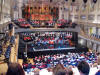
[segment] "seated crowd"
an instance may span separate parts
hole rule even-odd
[[[9,36],[7,34],[3,37],[2,38],[1,40],[4,42],[0,44],[0,57],[2,53],[3,55],[3,48],[6,44],[8,40],[9,42]]]
[[[20,27],[23,28],[29,28],[30,26],[30,24],[24,19],[17,19],[19,20],[14,20],[14,23]]]
[[[86,53],[69,53],[65,55],[66,54],[60,54],[52,55],[52,57],[49,56],[51,55],[44,56],[43,55],[41,56],[35,57],[34,59],[36,58],[38,60],[33,60],[35,61],[34,64],[34,65],[30,63],[29,64],[25,64],[24,62],[23,67],[23,68],[17,63],[9,63],[8,65],[8,69],[6,75],[100,75],[100,56],[97,55],[99,54],[95,53],[88,52]],[[68,60],[65,62],[72,62],[74,61],[72,60],[77,60],[73,62],[75,62],[78,61],[77,64],[78,65],[74,65],[70,64],[69,66],[64,66],[63,61],[64,60]],[[59,61],[58,59],[59,63],[54,64],[50,67],[51,66],[47,67],[46,64],[49,64],[46,62],[51,62],[52,65],[52,62],[55,62],[53,61],[57,59],[55,58],[59,59]],[[43,60],[45,61],[41,61],[41,63],[40,65],[40,60],[42,57],[44,58]],[[54,58],[54,60],[49,61],[46,59],[52,59],[50,58]],[[42,63],[42,65],[46,65],[45,66],[40,68],[39,66],[41,66]],[[93,64],[97,63],[97,66]],[[68,65],[68,63],[65,64]],[[98,58],[96,57],[98,56]],[[95,61],[92,61],[93,60]],[[36,64],[37,63],[39,64]]]
[[[66,27],[69,28],[67,27],[74,28],[78,25],[70,20],[69,21],[67,20],[61,19],[57,21],[57,26],[60,28],[64,28]]]
[[[38,21],[30,20],[29,22],[32,26],[33,27],[40,27],[40,21]]]
[[[11,50],[11,46],[8,46],[6,51],[5,54],[5,58],[8,60],[10,57]]]
[[[0,57],[2,53],[3,55],[3,48],[7,43],[10,39],[10,43],[12,43],[13,45],[14,39],[13,37],[15,36],[11,36],[11,39],[8,32],[5,33],[1,33],[4,35],[2,37],[0,34],[1,38],[0,36],[0,41],[2,41],[0,44]],[[9,55],[6,53],[10,53],[9,52],[10,47],[8,45],[5,55],[7,59]],[[9,26],[9,30],[12,30],[13,26],[13,25],[14,24],[10,23],[7,25]],[[6,56],[6,54],[7,54],[7,55]]]
[[[97,62],[97,58],[98,54],[96,53],[86,52],[88,53],[74,53],[62,54],[48,55],[44,55],[38,56],[33,58],[34,63],[29,63],[31,62],[27,63],[23,63],[23,68],[25,72],[26,75],[34,74],[35,75],[99,75],[98,73],[96,74],[97,70],[98,72],[100,68],[99,66],[100,64],[99,60],[100,62],[100,56]]]
[[[48,21],[44,24],[48,27],[54,27],[55,25],[55,21]]]
[[[74,28],[78,25],[70,20],[60,19],[59,19],[56,21],[47,21],[33,20],[28,20],[28,21],[23,18],[21,19],[14,20],[14,23],[19,26],[25,28],[29,28],[31,24],[33,28],[34,27],[54,27],[56,24],[58,28],[64,28],[67,27],[65,28],[71,27],[69,28]]]
[[[34,33],[30,33],[26,32],[28,33],[22,33],[20,34],[20,38],[25,42],[33,42],[29,44],[28,45],[28,49],[33,50],[35,50],[39,49],[37,50],[42,49],[56,49],[63,48],[64,49],[70,47],[74,47],[74,43],[71,41],[73,37],[73,33],[71,32],[51,32],[37,33],[39,32]]]

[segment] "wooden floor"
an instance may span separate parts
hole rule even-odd
[[[4,75],[6,73],[8,68],[7,63],[4,63],[0,64],[0,75],[3,73]]]
[[[15,42],[15,43],[11,48],[11,53],[9,61],[13,63],[14,62],[18,62],[17,56],[18,56],[17,52],[18,54],[18,49],[19,39],[19,35],[16,35]],[[9,42],[8,42],[3,49],[3,53],[0,58],[0,75],[3,73],[4,74],[7,72],[8,66],[6,62],[4,61],[5,57],[4,54],[8,45],[9,45]],[[12,32],[12,34],[13,34],[13,33]]]
[[[22,66],[23,60],[22,59],[18,59],[18,63]]]
[[[11,50],[10,62],[17,62],[18,50],[19,39],[19,35],[17,35],[15,41],[15,46],[14,44]]]
[[[30,63],[34,65],[33,59],[32,58],[30,59],[29,57],[28,62],[29,63]],[[18,62],[21,66],[23,62],[23,60],[22,59],[18,59]]]

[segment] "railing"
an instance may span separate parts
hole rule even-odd
[[[84,31],[83,32],[81,28],[80,27],[80,32],[79,37],[83,37],[81,38],[92,41],[97,43],[100,44],[100,39],[98,39],[98,38],[87,35],[86,35]]]

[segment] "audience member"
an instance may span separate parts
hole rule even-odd
[[[88,63],[84,61],[80,61],[82,62],[79,62],[78,66],[77,66],[80,73],[80,75],[89,75],[90,67]]]
[[[10,63],[8,66],[8,70],[6,74],[7,75],[25,75],[24,71],[20,64],[16,63]]]
[[[73,73],[72,68],[68,68],[68,75],[73,75]]]
[[[67,71],[62,64],[57,64],[53,69],[53,74],[56,75],[66,75]]]
[[[53,75],[51,74],[55,75],[59,75],[63,74],[64,75],[66,72],[66,75],[84,75],[82,74],[87,75],[95,75],[96,73],[99,69],[98,70],[97,66],[94,67],[93,65],[96,63],[100,63],[95,61],[97,61],[97,56],[99,56],[95,53],[89,52],[85,53],[85,52],[82,53],[76,53],[60,54],[56,54],[48,55],[50,54],[46,55],[42,55],[34,57],[33,60],[34,64],[32,64],[30,65],[29,63],[25,64],[23,64],[23,69],[25,70],[25,74],[27,72],[27,74],[32,73],[34,72],[34,74],[38,74],[37,75],[41,73],[42,74],[44,74],[44,72],[46,72],[45,74],[49,73],[47,74]],[[36,68],[40,70],[41,71],[37,71],[37,70],[35,71],[35,67]],[[83,62],[80,62],[81,60]],[[80,63],[78,64],[79,61]],[[26,71],[28,70],[28,72]],[[43,70],[44,69],[46,70]]]
[[[64,70],[57,70],[59,71],[54,74],[55,75],[68,75],[68,73]]]

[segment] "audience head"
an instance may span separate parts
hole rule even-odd
[[[67,70],[67,68],[66,70],[62,64],[58,64],[54,67],[53,71],[53,75],[68,75]]]
[[[61,64],[57,64],[53,69],[53,73],[55,73],[59,70],[64,70],[65,69],[63,65]]]
[[[53,75],[68,75],[66,71],[64,70],[59,70]]]
[[[88,75],[90,70],[89,64],[87,62],[83,61],[82,61],[80,62],[79,62],[78,66],[77,66],[79,71],[81,75]]]
[[[68,68],[67,72],[68,70],[68,75],[73,75],[73,73],[72,68]]]
[[[25,75],[24,71],[20,64],[16,63],[10,63],[8,66],[8,70],[6,74],[7,75]]]
[[[39,71],[39,75],[49,75],[49,73],[47,69],[43,69]]]
[[[34,75],[39,75],[39,71],[41,71],[37,68],[35,68],[34,71]]]

